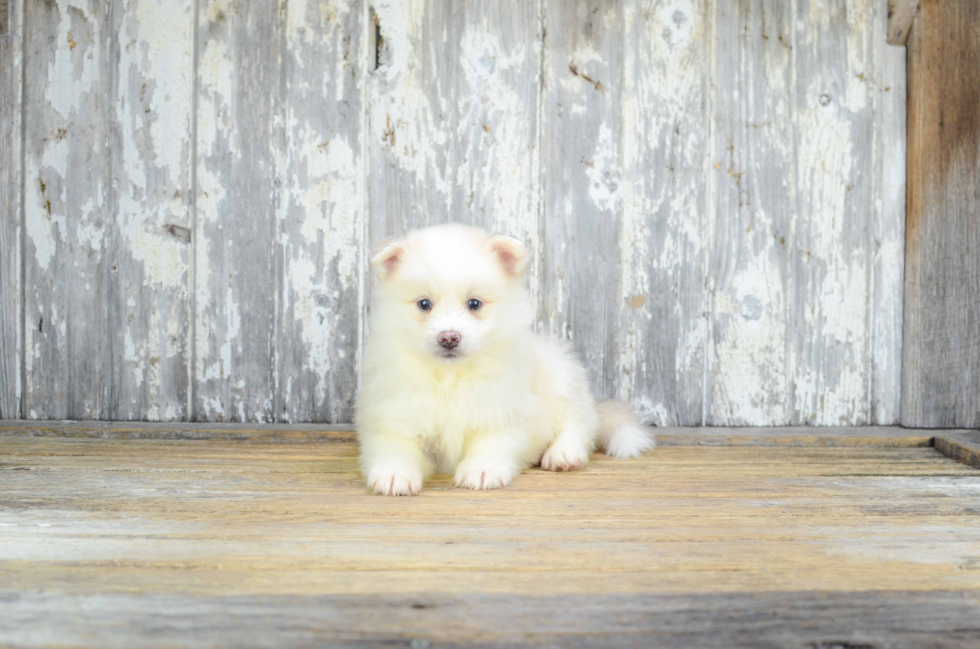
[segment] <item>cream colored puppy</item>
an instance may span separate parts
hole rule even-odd
[[[615,457],[633,457],[654,446],[651,434],[637,423],[624,403],[594,402],[583,367],[564,343],[532,333],[532,310],[521,281],[527,258],[523,244],[507,236],[493,236],[477,228],[449,225],[420,230],[387,244],[371,259],[381,279],[375,295],[356,418],[361,451],[360,464],[369,488],[380,495],[416,495],[433,472],[454,473],[455,485],[472,489],[493,489],[507,486],[521,470],[539,463],[546,470],[570,470],[585,465],[596,447]]]

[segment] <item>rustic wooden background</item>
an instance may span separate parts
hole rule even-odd
[[[349,422],[370,295],[367,255],[372,243],[417,225],[454,220],[477,223],[521,237],[536,251],[528,286],[539,307],[538,326],[574,340],[599,394],[631,399],[650,421],[662,425],[847,425],[896,423],[900,414],[905,193],[905,49],[885,44],[885,0],[632,0],[602,1],[380,0],[374,3],[296,0],[11,0],[0,65],[0,418],[34,418]]]

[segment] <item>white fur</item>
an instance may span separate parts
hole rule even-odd
[[[415,231],[402,240],[387,243],[373,259],[381,280],[372,305],[371,330],[364,361],[362,387],[357,406],[356,423],[361,446],[360,464],[370,490],[385,495],[417,495],[425,479],[434,472],[454,473],[455,485],[477,490],[506,487],[522,470],[539,463],[545,470],[570,470],[586,464],[597,445],[614,457],[632,457],[654,446],[651,434],[640,426],[624,404],[604,402],[597,406],[589,390],[585,371],[565,343],[531,332],[532,310],[520,280],[527,257],[522,244],[507,237],[494,237],[480,229],[451,225]],[[462,339],[452,359],[437,341],[440,331],[457,331]],[[416,305],[425,297],[434,307],[426,313]],[[466,306],[474,297],[484,304],[475,312]]]

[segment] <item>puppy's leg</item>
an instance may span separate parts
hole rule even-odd
[[[542,456],[541,461],[541,467],[546,470],[555,471],[568,471],[587,465],[594,447],[595,427],[592,422],[568,420],[564,424],[559,434]]]
[[[586,465],[594,448],[599,421],[594,400],[591,394],[585,370],[567,346],[547,338],[538,339],[539,393],[546,396],[541,403],[544,422],[542,427],[549,432],[548,447],[540,456],[540,465],[544,470],[559,471],[571,470]]]
[[[370,433],[363,433],[360,438],[361,451],[360,460],[362,472],[366,479],[368,488],[377,494],[401,496],[419,494],[425,478],[431,475],[434,468],[431,461],[421,449],[416,441],[399,435]]]
[[[599,420],[594,401],[588,391],[587,385],[583,383],[569,398],[559,401],[552,416],[559,433],[541,458],[541,467],[546,470],[555,471],[568,471],[584,466],[589,462],[591,454],[594,449]]]
[[[472,440],[465,452],[463,459],[458,466],[454,477],[456,486],[477,490],[485,490],[501,488],[507,486],[526,464],[527,445],[525,432],[521,429],[511,429],[481,435]]]

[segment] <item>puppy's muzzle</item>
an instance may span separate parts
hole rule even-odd
[[[443,331],[438,336],[438,341],[441,346],[446,349],[449,350],[456,348],[461,342],[461,336],[458,332],[452,331]]]

